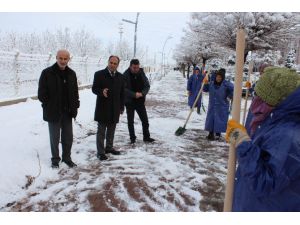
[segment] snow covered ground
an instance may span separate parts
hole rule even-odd
[[[30,100],[26,102],[0,108],[0,141],[1,145],[0,152],[2,158],[0,168],[0,211],[176,211],[222,211],[228,149],[228,145],[223,141],[208,142],[205,138],[207,132],[203,131],[206,116],[204,112],[200,115],[193,113],[184,135],[178,137],[173,134],[178,127],[183,125],[189,111],[187,104],[186,90],[186,81],[179,72],[170,72],[165,77],[161,77],[157,74],[152,74],[152,85],[147,100],[147,107],[150,125],[151,136],[157,140],[154,144],[143,144],[141,122],[136,114],[135,127],[138,139],[136,145],[130,145],[125,112],[121,117],[120,122],[117,126],[115,138],[115,147],[123,153],[118,156],[109,155],[109,160],[101,162],[96,158],[96,123],[93,119],[96,97],[89,89],[80,91],[81,106],[77,118],[78,123],[73,123],[74,133],[74,141],[72,151],[72,158],[79,166],[74,169],[70,169],[63,163],[58,170],[50,168],[50,150],[47,123],[42,120],[42,111],[39,101]],[[204,95],[204,104],[207,109],[207,95]]]

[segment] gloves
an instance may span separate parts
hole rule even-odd
[[[247,81],[246,80],[245,87],[247,87],[249,90],[251,87],[251,82]]]
[[[231,120],[228,121],[226,133],[226,141],[234,145],[235,148],[240,144],[245,141],[249,141],[251,140],[247,133],[246,128],[240,124],[235,121],[231,119]]]

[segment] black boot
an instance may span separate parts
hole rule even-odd
[[[136,139],[134,138],[132,139],[130,139],[130,144],[134,144],[136,141]]]
[[[100,161],[107,160],[108,159],[106,155],[104,154],[98,154],[97,157]]]
[[[76,165],[72,160],[63,160],[61,161],[68,165],[69,168],[77,167],[77,163]]]
[[[120,155],[121,154],[120,151],[115,150],[114,148],[110,147],[111,148],[106,148],[105,151],[106,154],[109,154],[110,153],[114,155]]]
[[[155,141],[156,140],[150,137],[146,137],[148,138],[143,138],[143,141],[146,142],[151,143]]]
[[[54,169],[60,168],[59,167],[59,163],[57,162],[52,162],[51,168],[52,167]]]
[[[215,140],[214,133],[213,132],[209,132],[209,134],[206,138],[211,141],[214,140]]]

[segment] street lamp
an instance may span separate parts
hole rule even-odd
[[[164,51],[167,41],[173,38],[173,37],[169,35],[166,39],[163,46],[162,51],[162,73],[165,77],[164,63]]]
[[[166,62],[168,62],[165,64],[169,65],[169,57],[171,53],[173,50],[173,48],[171,48],[168,53],[167,56],[165,55],[166,60],[167,58]]]
[[[133,58],[135,58],[136,54],[136,50],[137,34],[137,30],[138,18],[140,13],[137,13],[136,20],[135,22],[125,19],[122,19],[122,21],[132,24],[136,25],[135,26],[134,41],[134,54]]]

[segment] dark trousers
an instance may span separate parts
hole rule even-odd
[[[97,147],[97,155],[104,154],[105,154],[104,141],[106,137],[106,149],[110,149],[113,148],[113,143],[115,131],[116,125],[116,123],[106,124],[99,122],[98,123],[98,127],[96,139]]]
[[[214,137],[214,132],[209,132],[209,135]],[[222,133],[215,133],[217,137],[218,135],[220,138],[221,134]]]
[[[143,135],[144,139],[150,137],[149,129],[149,125],[147,113],[146,108],[144,104],[129,104],[131,105],[126,105],[127,118],[128,124],[128,128],[131,141],[136,139],[134,125],[134,119],[135,111],[136,111],[142,123]]]
[[[61,135],[62,153],[62,160],[66,161],[71,160],[71,151],[73,140],[72,118],[68,113],[64,113],[58,122],[48,122],[49,129],[50,143],[52,156],[51,161],[54,163],[58,163],[61,159],[59,155],[59,143],[60,137]]]

